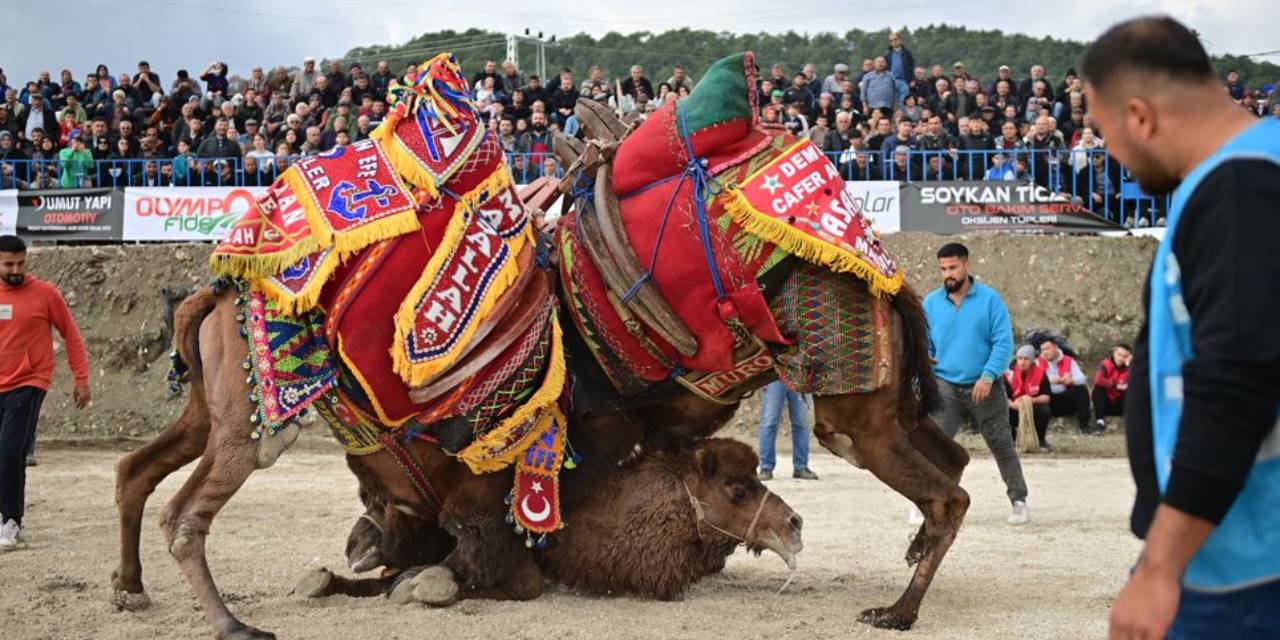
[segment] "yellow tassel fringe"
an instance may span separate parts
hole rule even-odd
[[[561,331],[556,312],[552,310],[552,350],[547,371],[541,386],[535,394],[510,416],[494,429],[479,437],[458,455],[475,474],[502,470],[517,460],[534,440],[542,435],[550,425],[552,418],[558,419],[562,425],[566,424],[557,404],[564,387],[566,371]],[[539,424],[515,444],[509,446],[508,441],[517,427],[535,417],[537,412],[543,412],[538,416]]]
[[[871,293],[878,296],[882,294],[895,295],[903,284],[903,273],[899,268],[892,277],[886,277],[867,261],[848,251],[805,233],[756,210],[736,185],[729,185],[721,201],[730,215],[745,231],[759,236],[788,252],[808,262],[828,267],[837,272],[851,273],[867,282]]]

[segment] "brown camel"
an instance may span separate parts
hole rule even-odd
[[[198,290],[177,308],[174,339],[181,358],[191,369],[191,389],[182,417],[152,441],[123,457],[117,466],[117,502],[121,524],[121,562],[112,577],[114,604],[132,611],[150,605],[143,585],[139,546],[142,515],[147,498],[166,476],[199,457],[195,471],[166,507],[160,521],[170,549],[219,638],[242,640],[275,637],[238,620],[223,603],[205,560],[204,545],[211,521],[253,470],[270,466],[298,435],[297,425],[272,438],[251,439],[249,390],[240,367],[247,353],[247,343],[240,335],[234,291]],[[392,490],[374,491],[385,506],[382,518],[365,522],[380,533],[379,551],[412,563],[441,563],[402,582],[418,600],[443,606],[459,598],[530,599],[542,593],[543,572],[521,539],[503,522],[507,509],[501,498],[511,489],[511,471],[477,475],[432,443],[410,443],[421,471],[444,496],[438,507],[425,503],[390,456],[366,455],[350,463],[367,490],[384,478],[397,478]],[[753,473],[756,458],[745,445],[710,443],[680,459],[689,469],[688,456],[694,456],[710,474],[685,480],[703,507],[701,520],[746,539],[752,549],[772,548],[790,560],[799,550],[798,518],[779,498],[768,499]],[[640,430],[599,420],[597,435],[580,434],[574,441],[594,452],[592,464],[615,467],[627,457]],[[692,570],[677,565],[666,569],[682,577],[651,584],[632,579],[633,590],[670,598],[709,567],[722,566],[725,540],[711,533],[706,546],[722,550],[718,566],[701,552]],[[755,499],[737,510],[725,506],[723,496],[737,497],[735,486]],[[390,575],[379,581],[363,581],[358,588],[372,593],[384,591],[396,581]],[[579,491],[565,492],[566,510],[592,493],[588,480]],[[694,510],[689,494],[675,505]],[[603,474],[586,464],[584,474]],[[689,515],[687,525],[696,529],[697,519]]]
[[[754,472],[759,459],[745,443],[715,438],[696,441],[676,451],[649,450],[625,467],[613,463],[566,472],[562,484],[568,528],[552,537],[551,545],[534,553],[544,576],[576,590],[599,595],[631,595],[666,600],[677,599],[702,576],[719,571],[735,548],[743,543],[754,553],[772,549],[793,568],[800,549],[801,518],[761,484]],[[389,592],[395,602],[418,600],[437,607],[465,597],[528,598],[531,592],[492,590],[478,594],[459,588],[447,566],[406,570],[401,578],[395,574],[415,559],[405,556],[407,536],[420,541],[415,550],[438,548],[441,542],[430,537],[430,522],[424,517],[403,519],[402,515],[430,509],[386,452],[348,459],[366,491],[376,492],[369,509],[349,538],[349,554],[391,568],[376,579],[345,579],[323,568],[305,574],[294,592],[311,597],[339,594],[365,596]],[[438,447],[422,442],[410,447],[415,458],[423,459],[440,455]],[[457,488],[444,487],[446,505]],[[578,450],[590,458],[595,452]]]
[[[864,468],[918,506],[926,518],[906,551],[906,561],[916,569],[904,593],[892,606],[863,610],[858,620],[879,627],[908,630],[918,617],[919,607],[937,569],[955,537],[969,505],[969,496],[958,484],[970,456],[927,416],[937,401],[936,383],[930,369],[925,318],[919,297],[906,285],[893,299],[891,337],[894,369],[891,384],[869,394],[819,395],[815,398],[815,434],[824,447],[856,466]],[[672,383],[665,392],[654,393],[649,401],[614,397],[613,406],[626,408],[608,414],[579,416],[574,420],[577,435],[612,432],[607,425],[647,424],[646,450],[676,447],[709,436],[729,421],[738,406],[712,403]],[[564,325],[573,376],[580,382],[608,379],[591,357],[575,357],[576,330],[571,323]],[[411,567],[411,560],[386,551],[378,559],[389,566]],[[866,287],[861,280],[852,277],[841,279],[841,286]],[[591,387],[591,392],[609,393],[609,385]],[[365,534],[373,539],[382,533],[368,530]],[[412,534],[400,534],[398,540],[412,539]]]

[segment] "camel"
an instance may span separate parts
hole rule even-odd
[[[238,620],[223,603],[207,564],[204,547],[212,519],[255,469],[269,467],[299,435],[296,423],[261,441],[251,438],[250,418],[254,410],[240,366],[247,354],[247,345],[240,333],[234,294],[205,288],[184,301],[175,314],[175,342],[181,358],[191,367],[191,395],[180,418],[152,441],[123,457],[117,466],[117,501],[121,526],[121,559],[113,575],[113,599],[120,608],[135,609],[148,605],[137,548],[146,499],[164,477],[199,457],[200,463],[163,512],[160,522],[170,549],[219,639],[248,640],[275,637]],[[872,473],[918,506],[926,518],[906,553],[916,571],[902,596],[891,606],[864,610],[858,619],[879,627],[907,629],[916,621],[923,596],[963,520],[970,499],[958,483],[969,456],[927,417],[939,397],[929,364],[925,320],[918,296],[905,286],[892,297],[892,316],[888,329],[893,357],[891,383],[870,393],[817,395],[814,433],[824,448]],[[416,584],[430,601],[451,602],[450,585],[468,597],[534,596],[541,590],[539,564],[502,520],[508,511],[502,500],[512,485],[500,472],[468,477],[460,497],[435,514],[404,508],[380,524],[392,529],[392,540],[412,557],[406,563],[439,561],[429,572],[430,585]],[[712,402],[672,384],[665,392],[620,399],[617,410],[577,416],[570,423],[575,434],[592,434],[596,420],[615,425],[618,418],[647,427],[660,450],[672,451],[713,433],[731,416],[737,404]],[[661,298],[652,286],[642,286],[635,299],[643,322],[670,337],[679,349],[688,350],[671,315],[659,309]],[[605,166],[595,185],[595,201],[605,223],[617,217]],[[454,542],[452,550],[415,535],[414,520],[435,520]],[[596,115],[583,121],[583,131],[599,139],[607,128],[619,142],[627,127]],[[589,355],[570,359],[570,369],[577,380],[608,379]],[[451,460],[424,468],[431,480],[453,473]],[[859,278],[845,277],[838,287],[867,287]],[[587,198],[577,195],[578,212]],[[616,226],[605,236],[616,241]],[[787,331],[785,319],[779,319],[779,330]]]
[[[895,298],[891,330],[894,358],[893,384],[872,393],[816,396],[814,435],[826,449],[856,466],[867,470],[918,506],[926,518],[907,549],[905,560],[915,571],[903,595],[891,606],[865,609],[857,619],[880,628],[908,630],[917,619],[921,602],[939,565],[953,541],[969,505],[969,496],[958,484],[969,457],[965,450],[944,433],[928,415],[927,393],[919,397],[914,387],[936,387],[929,366],[925,320],[919,297],[907,286]],[[611,424],[625,423],[647,425],[645,450],[679,447],[712,435],[727,423],[739,406],[714,403],[673,384],[668,391],[641,405],[619,397],[618,404],[632,403],[625,411],[575,418],[577,433],[609,433]],[[417,560],[383,549],[373,564],[353,565],[353,569],[370,569],[382,565],[404,568],[415,566]],[[571,358],[575,380],[605,380],[605,373],[589,358]],[[389,521],[380,531],[366,529],[348,539],[364,548],[374,547],[384,531],[394,531],[398,525]],[[403,527],[423,526],[411,517],[395,519]],[[396,540],[414,540],[411,530],[401,530]],[[566,341],[572,343],[574,328],[566,325]],[[366,489],[372,484],[367,475],[357,473]],[[865,286],[858,279],[846,279],[849,287]],[[384,469],[385,477],[399,475],[399,469]],[[496,493],[486,500],[499,501],[502,494]],[[414,546],[400,542],[399,548]]]
[[[567,526],[545,547],[532,551],[542,577],[581,592],[596,595],[628,595],[674,601],[703,576],[721,570],[727,557],[739,544],[758,554],[766,549],[776,552],[793,569],[800,549],[801,518],[761,484],[754,472],[758,460],[747,444],[711,437],[672,451],[651,449],[620,466],[609,461],[568,472],[563,485]],[[393,602],[417,601],[441,607],[463,598],[529,599],[541,593],[541,580],[526,572],[527,564],[508,573],[519,578],[484,589],[458,584],[459,573],[447,560],[435,566],[415,566],[424,556],[438,556],[452,544],[439,535],[450,528],[443,517],[438,527],[420,514],[432,510],[385,451],[347,460],[370,497],[370,508],[349,537],[348,556],[355,571],[383,565],[389,569],[375,579],[348,579],[323,568],[307,572],[294,591],[308,597],[389,595]],[[442,455],[437,445],[416,442],[407,449],[426,466]],[[441,486],[446,512],[455,494],[468,498],[466,485],[472,482],[465,473],[457,475],[458,485]],[[592,451],[579,448],[585,459],[602,459]],[[417,556],[405,555],[410,548]]]

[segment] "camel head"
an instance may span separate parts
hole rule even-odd
[[[348,465],[360,482],[360,497],[367,510],[355,523],[347,539],[346,555],[350,569],[359,573],[382,567],[395,570],[439,562],[454,546],[454,540],[439,528],[436,508],[427,503],[389,453],[382,451],[364,456],[348,456]],[[435,455],[434,446],[414,443],[411,448],[416,459],[421,461]]]
[[[769,491],[759,480],[756,473],[758,458],[749,446],[733,440],[710,438],[696,442],[687,452],[688,464],[682,478],[695,512],[699,534],[705,539],[714,537],[736,539],[745,544],[749,550],[757,554],[767,549],[779,555],[792,570],[796,567],[796,556],[803,548],[801,537],[802,519],[778,496]]]

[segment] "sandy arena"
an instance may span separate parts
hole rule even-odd
[[[1005,525],[1008,503],[992,459],[979,455],[967,470],[963,484],[973,497],[973,507],[925,602],[917,626],[906,635],[873,629],[854,621],[859,609],[892,603],[905,585],[910,572],[902,559],[912,528],[905,521],[907,502],[871,476],[826,453],[815,452],[812,466],[823,478],[816,483],[789,479],[789,455],[780,455],[780,479],[769,485],[805,517],[805,547],[794,582],[779,596],[788,572],[777,556],[732,555],[725,571],[694,586],[683,602],[588,598],[554,587],[534,602],[467,601],[445,610],[393,605],[384,600],[337,597],[307,602],[288,593],[306,567],[325,566],[347,573],[342,555],[347,530],[361,511],[354,482],[335,444],[306,437],[271,470],[255,473],[216,520],[208,544],[211,567],[229,606],[246,622],[277,633],[282,638],[354,639],[367,638],[691,638],[695,639],[874,638],[1102,638],[1112,598],[1140,547],[1126,530],[1133,487],[1125,460],[1032,456],[1024,460],[1034,521],[1021,529]],[[194,465],[169,477],[151,498],[143,529],[144,578],[155,605],[140,613],[117,613],[109,603],[109,578],[117,557],[117,526],[112,494],[117,451],[48,447],[29,476],[28,547],[0,556],[0,622],[6,639],[67,639],[208,638],[211,632],[163,543],[157,515]]]

